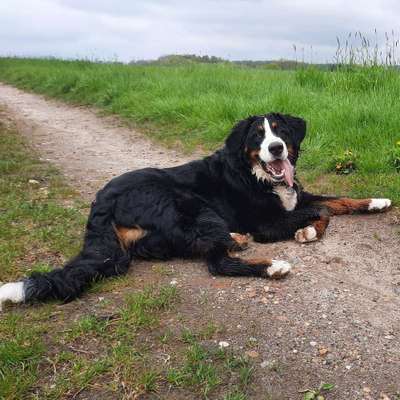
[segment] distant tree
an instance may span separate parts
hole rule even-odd
[[[167,54],[169,55],[164,55],[155,60],[133,60],[128,64],[143,65],[171,65],[204,64],[219,64],[223,63],[252,68],[261,68],[275,70],[294,70],[300,68],[306,68],[311,65],[315,68],[327,70],[336,68],[331,64],[312,64],[290,60],[283,59],[275,60],[246,60],[230,61],[219,57],[206,55],[201,56],[194,54]]]

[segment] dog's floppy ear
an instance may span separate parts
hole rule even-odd
[[[232,153],[239,152],[240,148],[244,145],[245,140],[247,136],[247,133],[251,125],[257,118],[257,116],[249,116],[248,118],[240,121],[233,127],[231,133],[227,138],[225,142],[226,148]]]
[[[299,146],[300,144],[303,140],[306,134],[306,121],[302,118],[289,115],[281,115],[281,117],[285,122],[288,126],[291,132],[292,137],[295,143]]]

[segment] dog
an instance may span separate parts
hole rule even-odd
[[[252,276],[266,278],[281,278],[289,273],[291,266],[287,261],[266,258],[256,259],[245,259],[233,256],[232,252],[245,248],[250,234],[257,243],[274,242],[293,238],[300,243],[312,242],[322,237],[328,225],[330,216],[362,212],[375,212],[387,210],[391,205],[390,199],[355,199],[314,195],[303,190],[296,177],[295,170],[301,144],[306,134],[306,123],[302,118],[276,113],[249,117],[237,123],[227,138],[224,147],[208,157],[176,167],[163,169],[147,168],[126,173],[113,179],[97,194],[88,219],[83,247],[79,255],[60,268],[44,273],[35,273],[19,282],[7,283],[0,288],[0,307],[6,300],[17,303],[57,299],[67,303],[77,297],[94,281],[126,273],[133,261],[141,259],[201,258],[205,260],[211,275]]]

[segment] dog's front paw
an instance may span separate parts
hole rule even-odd
[[[278,279],[282,278],[288,274],[290,272],[291,268],[291,264],[285,261],[279,260],[272,260],[271,266],[268,267],[266,271],[268,277],[274,279]]]
[[[318,240],[317,233],[317,232],[314,226],[311,225],[304,228],[300,229],[297,230],[295,234],[295,239],[297,242],[304,243],[312,242]]]
[[[391,201],[390,199],[380,198],[378,199],[370,199],[370,202],[368,206],[368,211],[373,212],[378,212],[385,211],[391,207]]]

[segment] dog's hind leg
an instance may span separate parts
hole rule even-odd
[[[340,215],[357,213],[361,213],[380,212],[385,211],[389,209],[391,205],[391,200],[387,199],[362,199],[341,198],[331,199],[323,200],[316,203],[323,205],[329,210],[331,215]]]
[[[380,212],[388,210],[391,206],[391,199],[379,198],[355,199],[344,197],[335,197],[315,195],[307,192],[303,192],[302,204],[307,205],[313,205],[326,207],[330,215],[341,215],[359,213]]]

